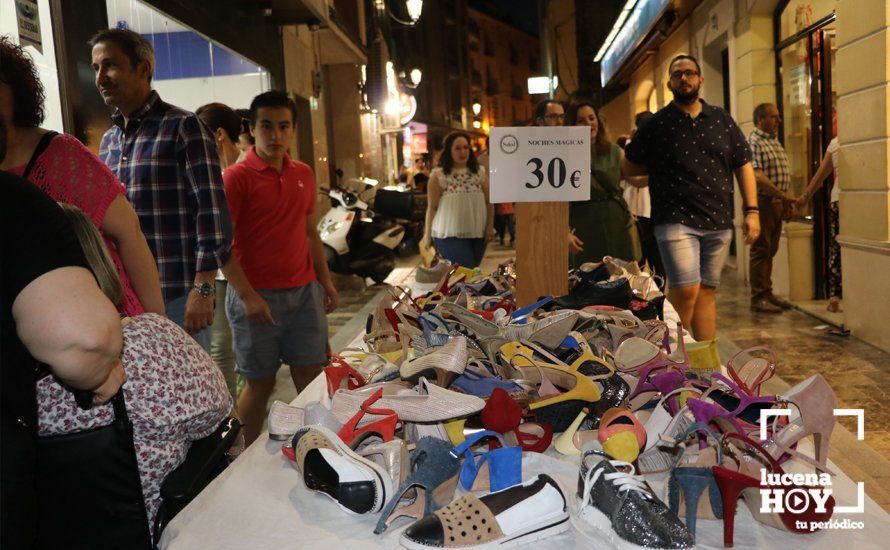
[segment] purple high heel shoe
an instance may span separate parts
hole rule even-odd
[[[625,340],[620,344],[613,355],[615,366],[620,372],[632,374],[638,377],[642,380],[646,374],[657,368],[663,368],[669,366],[676,366],[688,369],[691,364],[685,349],[682,326],[678,322],[677,329],[678,349],[672,352],[667,331],[665,332],[660,346],[646,339],[638,337],[632,337]]]
[[[692,412],[696,421],[707,424],[712,422],[725,433],[735,432],[744,435],[748,435],[759,430],[760,410],[772,408],[776,402],[776,396],[753,396],[746,393],[735,383],[718,372],[710,377],[714,382],[709,389],[704,392],[700,398],[687,400],[686,404]],[[715,382],[719,382],[726,387],[722,387]]]

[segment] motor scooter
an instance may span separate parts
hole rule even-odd
[[[376,181],[364,178],[347,180],[347,185],[333,186],[329,189],[322,188],[318,190],[330,198],[332,207],[318,224],[318,231],[322,241],[328,266],[331,271],[342,274],[351,274],[370,278],[376,283],[382,283],[395,267],[395,252],[405,235],[405,228],[383,213],[378,213],[369,205]],[[356,187],[365,187],[363,191],[354,191]]]

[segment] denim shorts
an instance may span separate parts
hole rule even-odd
[[[665,224],[655,226],[654,231],[664,266],[667,282],[670,287],[682,287],[700,284],[717,288],[732,237],[732,230],[705,230],[695,229],[682,224]]]
[[[328,328],[324,303],[324,291],[316,280],[307,285],[295,288],[257,291],[268,304],[276,324],[251,324],[245,313],[244,305],[232,285],[228,285],[226,296],[226,312],[232,331],[237,373],[248,379],[261,379],[274,377],[282,362],[292,366],[308,366],[326,363]]]

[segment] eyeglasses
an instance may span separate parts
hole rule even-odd
[[[558,120],[562,120],[566,117],[564,116],[566,115],[562,114],[548,113],[550,114],[546,114],[544,118],[554,120],[554,119]]]
[[[700,72],[693,70],[678,71],[671,72],[670,77],[673,80],[680,80],[682,77],[691,78],[699,75]]]

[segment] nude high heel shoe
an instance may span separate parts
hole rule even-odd
[[[777,404],[793,410],[787,425],[778,427],[778,417],[774,417],[772,428],[773,438],[764,445],[772,457],[781,463],[789,457],[797,458],[814,466],[819,471],[835,475],[827,466],[830,437],[836,422],[833,411],[837,404],[836,395],[825,379],[819,374],[815,374],[793,387],[786,393],[778,397]],[[808,435],[813,435],[815,450],[815,458],[809,457],[791,447]]]

